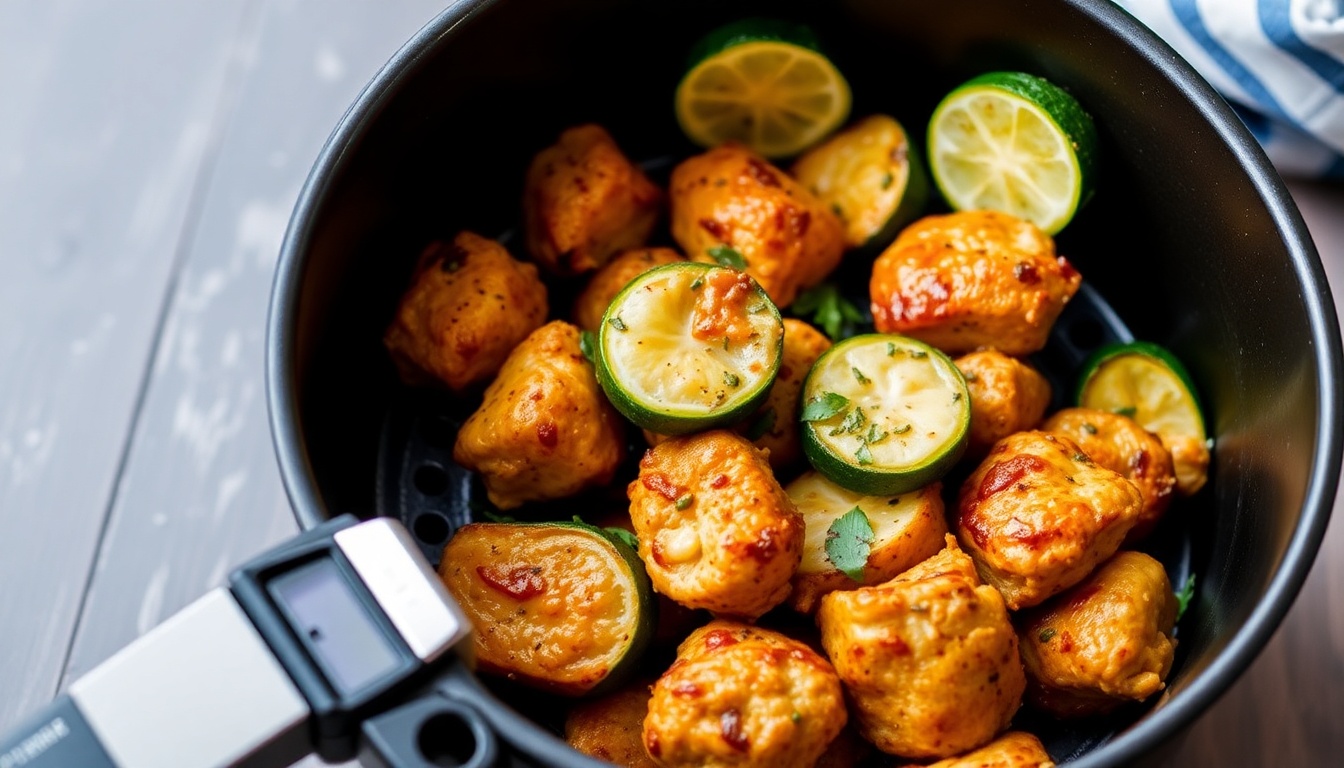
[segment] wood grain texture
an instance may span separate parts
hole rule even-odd
[[[1306,768],[1339,765],[1344,754],[1344,498],[1337,498],[1324,542],[1299,597],[1276,634],[1247,672],[1191,729],[1181,747],[1171,756],[1171,765],[1198,768],[1233,766],[1292,766]],[[1297,182],[1289,187],[1312,233],[1334,294],[1337,311],[1344,316],[1344,186]]]
[[[220,0],[206,4],[159,0],[122,4],[91,0],[57,0],[39,3],[0,3],[0,531],[0,614],[8,625],[0,655],[0,728],[54,695],[141,391],[148,360],[197,190],[198,172],[212,142],[225,78],[246,0]]]

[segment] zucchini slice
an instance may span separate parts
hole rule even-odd
[[[833,210],[844,222],[847,245],[851,247],[882,246],[894,239],[900,228],[922,213],[928,198],[928,180],[917,152],[900,123],[890,116],[873,115],[837,134],[800,157],[792,169],[793,176]]]
[[[780,312],[751,276],[738,270],[701,263],[678,263],[655,268],[632,280],[610,303],[598,335],[597,378],[610,401],[623,415],[642,428],[666,435],[684,434],[730,424],[751,414],[766,398],[781,364],[784,331]]]
[[[541,523],[471,523],[460,528],[445,548],[439,575],[474,625],[474,650],[479,670],[564,695],[575,696],[611,689],[634,671],[655,630],[657,613],[650,583],[636,552],[615,536],[584,523],[547,522]]]
[[[901,495],[866,495],[843,488],[816,471],[803,473],[784,489],[805,520],[806,531],[802,560],[793,578],[793,589],[788,599],[789,606],[802,613],[812,613],[823,595],[833,591],[885,582],[942,550],[948,530],[941,495],[941,484],[935,483]],[[836,536],[837,521],[857,508],[863,516],[872,534],[858,579],[844,573],[828,553],[828,543]]]
[[[813,366],[803,386],[802,435],[805,454],[814,467],[833,482],[851,490],[870,495],[896,495],[920,488],[941,478],[963,454],[969,433],[970,397],[962,374],[944,353],[922,342],[895,334],[865,334],[841,341],[822,355]]]

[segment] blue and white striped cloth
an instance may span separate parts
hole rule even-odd
[[[1232,105],[1284,176],[1344,178],[1344,0],[1115,0],[1165,40],[1199,71]]]

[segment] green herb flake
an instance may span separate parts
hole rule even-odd
[[[1098,428],[1094,425],[1090,423],[1083,423],[1082,428],[1084,431],[1091,435],[1095,435],[1098,434]]]
[[[831,203],[831,211],[839,218],[843,218],[844,214],[841,206],[837,203]]]
[[[1112,409],[1112,412],[1115,414],[1132,418],[1137,415],[1137,408],[1133,406],[1124,406]]]
[[[689,287],[691,291],[698,291],[704,285],[704,281],[703,277],[697,277],[690,285]]]
[[[1187,578],[1180,592],[1176,593],[1176,598],[1178,603],[1177,622],[1183,616],[1195,594],[1195,576],[1192,572]]]
[[[1039,631],[1038,638],[1041,643],[1048,643],[1057,633],[1055,629],[1051,628],[1045,628]]]
[[[744,436],[749,440],[754,442],[759,439],[767,433],[773,430],[777,419],[777,413],[773,407],[768,407],[755,419],[747,429]]]
[[[1090,459],[1085,453],[1079,452],[1074,454],[1072,458],[1075,462],[1084,463],[1090,463]]]
[[[739,270],[744,270],[748,268],[748,263],[741,253],[730,246],[726,245],[718,245],[707,249],[707,254],[717,263],[722,266],[733,268]]]
[[[835,567],[856,582],[861,581],[870,551],[870,546],[874,538],[873,528],[866,514],[857,506],[834,521],[828,529],[825,544],[826,556]]]
[[[865,443],[872,445],[878,444],[890,435],[887,431],[878,432],[878,427],[875,422],[870,424],[868,432],[865,438]]]
[[[855,305],[841,296],[836,285],[829,283],[822,283],[803,292],[796,298],[791,307],[794,313],[801,317],[811,317],[813,323],[819,327],[833,340],[852,335],[856,326],[867,322],[866,317]]]
[[[856,460],[860,466],[868,466],[874,463],[868,444],[864,441],[859,447],[855,453]]]
[[[850,406],[850,400],[842,395],[832,392],[823,392],[821,396],[806,403],[801,414],[801,421],[808,422],[816,422],[829,420]]]
[[[495,523],[513,523],[518,522],[512,516],[501,514],[483,506],[478,508],[473,505],[473,511],[488,521]]]
[[[886,172],[881,179],[881,189],[885,191],[889,189],[894,182],[894,175],[890,172]]]
[[[844,432],[852,434],[859,432],[867,421],[861,407],[857,407],[846,415],[840,426]]]
[[[760,314],[768,311],[768,305],[764,302],[760,302],[752,305],[747,308],[748,313],[753,314]]]
[[[801,713],[795,710],[791,714],[790,718],[793,723],[799,723],[802,719]]]
[[[908,423],[894,429],[893,434],[899,435],[904,434],[908,432],[912,429],[912,425]]]
[[[723,377],[724,382],[727,386],[734,387],[738,387],[740,384],[740,380],[739,376],[729,371],[725,371]]]
[[[856,367],[851,366],[851,370],[857,382],[862,385],[866,385],[871,383],[871,380],[867,377]]]
[[[959,402],[962,397],[962,393],[958,391],[954,391],[952,395],[952,402]]]
[[[928,352],[924,350],[918,349],[911,349],[910,352],[912,358],[917,359],[922,359],[927,358]]]
[[[619,315],[609,318],[608,323],[617,330],[624,332],[628,330],[628,326]]]
[[[580,334],[579,344],[581,353],[591,363],[596,363],[596,340],[594,335],[591,331],[583,330]]]
[[[897,348],[894,342],[888,341],[886,344],[886,353],[888,357],[894,357],[896,353]]]
[[[608,527],[601,529],[605,534],[620,541],[634,550],[638,551],[639,544],[637,537],[630,531],[622,528],[614,527]]]
[[[730,345],[730,339],[726,335],[723,339],[722,346],[724,351],[729,351]]]
[[[675,509],[679,511],[684,511],[694,502],[694,495],[690,493],[686,493],[676,499],[674,503]]]

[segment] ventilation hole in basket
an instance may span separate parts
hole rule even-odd
[[[431,545],[441,544],[447,539],[450,532],[450,526],[445,518],[436,514],[423,514],[414,519],[413,528],[414,534],[421,542]]]
[[[1105,339],[1105,328],[1095,319],[1083,317],[1073,321],[1067,329],[1068,342],[1081,352],[1088,353],[1099,347]]]
[[[441,711],[427,719],[420,727],[417,744],[423,758],[431,765],[458,768],[472,763],[480,748],[470,724],[459,715]]]
[[[425,496],[440,496],[447,490],[449,479],[445,469],[435,464],[425,464],[416,469],[413,478],[413,482],[416,489]]]

